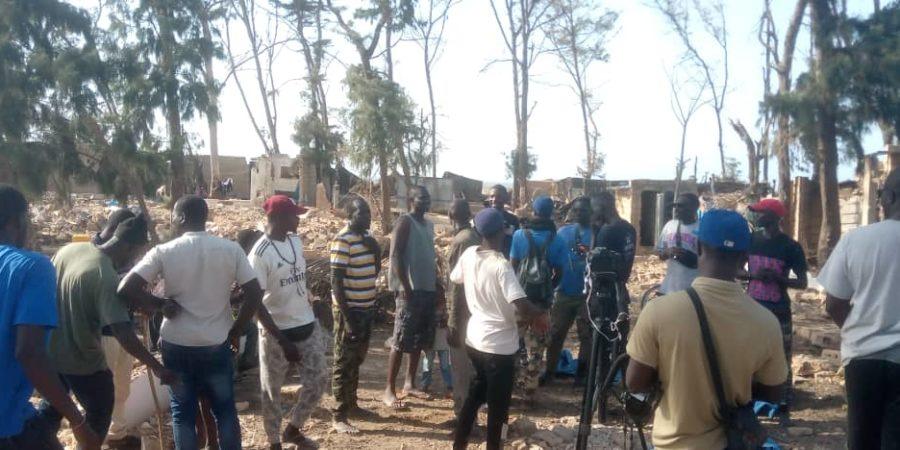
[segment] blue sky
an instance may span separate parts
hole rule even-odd
[[[609,62],[595,64],[589,74],[589,82],[601,104],[597,117],[602,138],[599,145],[606,156],[605,176],[610,179],[673,178],[681,131],[671,111],[669,86],[665,74],[680,57],[682,49],[657,12],[640,0],[607,0],[599,3],[620,13],[617,30],[609,43]],[[445,150],[439,155],[438,172],[446,170],[490,181],[506,179],[502,154],[516,145],[510,63],[498,63],[483,71],[488,62],[506,55],[488,0],[463,0],[451,10],[442,54],[434,69],[439,138]],[[573,177],[584,156],[580,115],[576,97],[568,87],[568,79],[553,54],[544,54],[535,62],[531,97],[536,103],[530,124],[529,143],[539,159],[535,179]],[[724,110],[726,155],[741,161],[746,176],[746,148],[727,124],[728,118],[741,120],[755,136],[760,135],[756,125],[762,91],[763,50],[756,37],[763,0],[726,1],[726,18],[728,23],[731,79]],[[305,71],[301,55],[286,47],[280,52],[275,75],[278,84],[279,142],[284,153],[296,154],[298,150],[290,139],[293,120],[305,112],[305,101],[300,97]],[[220,154],[255,157],[263,152],[233,81],[225,87],[221,97]],[[686,158],[698,158],[698,174],[717,173],[719,166],[715,117],[711,106],[697,112],[688,131]],[[428,100],[420,47],[415,42],[401,42],[394,51],[395,77],[420,107],[427,110]],[[345,105],[343,81],[346,65],[357,62],[357,56],[338,34],[332,36],[339,61],[332,62],[327,73],[329,106],[335,108],[334,118]],[[811,46],[806,25],[798,40],[794,76],[804,71]],[[773,10],[779,35],[783,35],[795,1],[775,0]],[[194,135],[200,153],[207,153],[208,132],[204,118],[186,123],[186,130]],[[254,108],[261,113],[261,104],[253,94],[254,78],[249,69],[239,72]],[[851,14],[870,14],[871,2],[851,0]],[[879,140],[871,136],[865,140],[867,153],[880,150]],[[236,42],[247,42],[237,38],[242,31],[236,24],[232,30]],[[841,167],[842,179],[853,175],[849,167]],[[773,160],[769,168],[772,179],[778,171]],[[226,74],[225,63],[220,61],[217,73]],[[701,51],[715,51],[701,41]],[[75,3],[92,5],[88,0]]]

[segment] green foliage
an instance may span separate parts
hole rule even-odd
[[[520,154],[514,149],[506,154],[506,160],[505,164],[506,174],[508,178],[513,178],[519,160]],[[537,155],[529,151],[528,156],[527,172],[526,179],[529,179],[537,169]]]
[[[798,76],[795,89],[788,94],[769,96],[762,106],[775,113],[787,113],[791,120],[791,135],[795,143],[793,163],[798,167],[812,166],[814,172],[818,162],[816,126],[817,116],[816,105],[822,95],[830,94],[836,98],[836,131],[841,161],[858,161],[864,153],[861,143],[862,135],[875,123],[891,124],[895,131],[900,124],[900,3],[895,2],[878,13],[866,19],[839,19],[830,33],[834,39],[836,49],[822,69],[823,78],[819,79],[809,72]]]
[[[349,156],[351,164],[360,169],[365,176],[371,176],[381,155],[386,154],[389,168],[393,168],[399,161],[396,149],[402,149],[405,138],[413,128],[414,124],[413,102],[399,85],[374,72],[368,72],[358,65],[349,68],[344,82],[347,87],[347,95],[350,106],[348,113],[351,131]]]
[[[317,168],[317,175],[321,181],[322,170],[332,164],[337,149],[343,142],[343,136],[332,127],[327,127],[322,121],[320,115],[314,112],[310,112],[295,121],[292,139],[300,148],[300,153],[305,159],[314,163]]]

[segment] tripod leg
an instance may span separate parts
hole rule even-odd
[[[606,340],[594,329],[589,364],[589,369],[582,401],[582,408],[579,428],[576,445],[576,450],[585,450],[587,447],[587,443],[591,430],[591,424],[594,408],[594,395],[598,385],[598,380],[602,375],[597,369],[598,358],[602,358],[601,351],[601,342]]]

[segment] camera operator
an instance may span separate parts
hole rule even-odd
[[[698,246],[696,235],[698,227],[697,216],[697,211],[699,207],[699,200],[696,194],[690,193],[682,193],[674,204],[674,219],[669,221],[664,227],[657,241],[657,251],[660,259],[666,262],[667,266],[666,275],[662,284],[659,289],[660,293],[666,294],[683,290],[689,287],[698,274],[697,264]]]
[[[620,273],[619,284],[619,312],[627,312],[630,299],[626,284],[630,277],[635,257],[636,247],[636,230],[630,223],[620,217],[616,207],[614,195],[608,191],[603,191],[594,200],[594,226],[596,231],[594,247],[603,247],[621,254],[624,261],[623,269]]]

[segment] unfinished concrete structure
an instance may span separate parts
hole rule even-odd
[[[409,182],[413,185],[425,186],[431,197],[432,205],[431,212],[446,213],[454,200],[458,198],[464,198],[471,202],[477,202],[481,201],[482,182],[451,173],[446,171],[443,178],[423,177],[410,177]],[[392,197],[393,207],[404,212],[408,210],[409,195],[406,184],[402,179],[395,179],[393,184],[395,193]]]
[[[230,197],[241,199],[250,199],[251,187],[250,166],[245,157],[239,156],[218,156],[220,172],[220,181],[231,178],[234,182]],[[210,183],[210,159],[208,155],[192,155],[185,158],[192,164],[199,169],[202,180],[200,180],[207,188]]]
[[[300,192],[300,175],[295,164],[295,159],[287,155],[264,155],[252,160],[250,172],[250,200],[261,201],[274,194],[282,194],[294,197]],[[312,186],[312,195],[315,195],[315,182]]]

